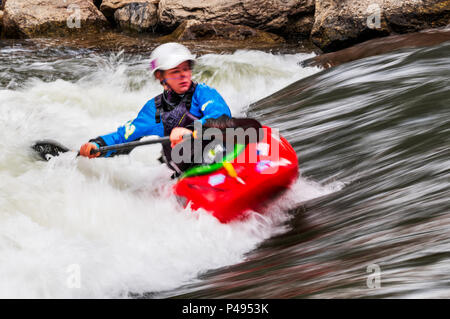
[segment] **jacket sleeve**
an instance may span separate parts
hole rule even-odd
[[[163,123],[156,123],[155,118],[155,107],[154,98],[146,103],[134,120],[129,121],[122,126],[121,126],[114,132],[104,135],[92,140],[98,144],[105,144],[99,146],[105,146],[119,144],[137,140],[145,136],[152,135],[163,136],[164,134]],[[106,157],[110,156],[114,152],[107,152]]]
[[[192,103],[191,112],[194,115],[199,118],[201,123],[204,124],[207,119],[211,118],[215,119],[223,115],[231,117],[231,112],[227,104],[223,98],[215,89],[208,86],[204,84],[199,84],[194,94]]]

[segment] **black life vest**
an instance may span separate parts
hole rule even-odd
[[[192,102],[192,98],[198,83],[192,82],[192,84],[188,91],[186,92],[180,102],[176,106],[172,107],[164,102],[163,93],[155,97],[155,122],[159,123],[162,121],[164,128],[164,135],[168,136],[175,127],[186,127],[192,124],[195,120],[199,119],[189,112],[190,110]]]
[[[158,123],[162,122],[164,129],[164,135],[169,136],[172,130],[176,127],[187,127],[193,124],[198,118],[191,113],[190,110],[192,102],[192,98],[198,83],[192,82],[191,86],[177,105],[172,107],[165,102],[163,94],[161,94],[155,97],[155,122]],[[172,161],[171,156],[172,149],[169,141],[162,144],[163,149],[163,153],[160,159],[161,162],[165,162],[168,166],[179,174],[183,171],[178,166],[178,165]]]

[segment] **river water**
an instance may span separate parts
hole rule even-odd
[[[0,44],[0,290],[0,297],[55,298],[187,297],[192,298],[283,298],[450,297],[450,231],[449,179],[450,111],[450,43],[428,48],[405,50],[352,62],[327,70],[300,67],[299,62],[314,55],[294,52],[275,53],[255,50],[201,54],[193,77],[218,89],[236,116],[247,114],[279,130],[293,145],[299,157],[300,178],[292,188],[262,215],[254,211],[246,221],[223,225],[204,211],[193,213],[179,207],[171,191],[170,170],[158,164],[160,145],[137,148],[128,156],[92,160],[76,157],[76,152],[68,152],[47,162],[37,161],[30,149],[34,140],[51,138],[75,150],[88,139],[110,132],[135,116],[146,101],[160,92],[160,85],[149,77],[148,54],[97,51],[63,46],[45,46],[23,41]]]

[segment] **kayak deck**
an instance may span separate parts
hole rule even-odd
[[[202,208],[210,212],[223,224],[245,216],[245,212],[249,210],[258,211],[262,206],[266,205],[288,189],[298,176],[298,162],[296,153],[290,144],[281,136],[268,127],[264,126],[264,137],[260,142],[248,144],[246,148],[232,161],[227,162],[215,171],[208,174],[197,176],[191,176],[180,179],[174,187],[174,193],[183,201],[185,206],[195,210]]]

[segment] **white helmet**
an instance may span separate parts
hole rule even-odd
[[[154,49],[151,55],[150,60],[150,67],[153,76],[155,71],[160,70],[167,70],[173,68],[177,66],[183,62],[188,61],[195,62],[195,55],[192,55],[191,53],[185,46],[178,43],[170,42],[161,45]]]

